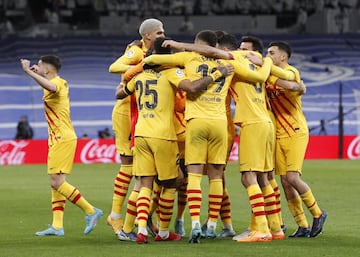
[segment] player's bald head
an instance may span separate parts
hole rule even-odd
[[[157,19],[151,18],[143,21],[139,28],[139,34],[143,37],[145,34],[150,33],[156,29],[160,27],[162,28],[163,27],[163,23],[159,20]]]

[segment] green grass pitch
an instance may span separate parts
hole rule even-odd
[[[64,220],[65,237],[37,237],[33,234],[39,230],[45,229],[51,221],[51,214],[49,180],[45,165],[11,166],[0,166],[0,257],[55,257],[59,256],[64,257],[71,256],[82,257],[103,256],[109,257],[114,256],[127,257],[138,256],[145,257],[149,256],[184,257],[255,256],[299,256],[304,257],[337,256],[360,256],[360,209],[359,205],[360,185],[360,161],[323,161],[305,161],[303,178],[311,188],[321,207],[328,212],[328,218],[325,224],[323,233],[316,238],[285,239],[284,241],[274,241],[270,243],[236,243],[229,238],[225,239],[203,239],[200,244],[189,244],[186,238],[179,242],[155,242],[150,238],[149,244],[141,245],[131,242],[120,242],[113,234],[111,228],[106,225],[106,216],[110,213],[112,199],[113,181],[118,170],[120,164],[94,164],[88,165],[78,164],[74,166],[72,175],[68,177],[68,181],[79,189],[83,196],[90,202],[104,211],[104,215],[93,232],[88,235],[82,235],[85,224],[84,215],[80,209],[68,202],[66,206]],[[249,204],[247,199],[245,190],[240,182],[240,177],[236,163],[230,163],[226,173],[228,187],[232,204],[232,215],[234,228],[239,233],[246,229],[250,218]],[[288,210],[286,202],[282,200],[283,217],[288,229],[287,236],[296,229],[296,225]],[[190,229],[190,218],[187,210],[185,222],[187,235]],[[207,201],[205,196],[202,208],[202,221],[205,217]],[[204,192],[207,193],[207,177],[203,177]],[[218,221],[218,231],[221,231],[221,221]],[[309,223],[313,222],[307,211]]]

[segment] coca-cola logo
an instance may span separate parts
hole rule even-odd
[[[97,139],[93,139],[93,140],[88,141],[84,147],[81,150],[80,158],[82,163],[111,163],[115,162],[120,163],[120,158],[116,151],[116,145],[112,143],[112,144],[101,143],[101,141]]]
[[[354,138],[350,144],[347,150],[347,154],[349,159],[360,159],[360,136]]]
[[[21,150],[24,148],[28,145],[28,141],[3,140],[5,141],[0,141],[0,165],[16,165],[23,164],[26,154],[26,152]]]

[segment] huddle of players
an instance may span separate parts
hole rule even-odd
[[[122,74],[122,81],[116,89],[117,102],[113,112],[113,128],[115,132],[117,149],[121,157],[122,164],[115,180],[112,211],[107,220],[120,240],[133,241],[140,243],[148,243],[148,226],[152,213],[156,211],[159,225],[154,241],[176,241],[185,236],[184,223],[184,209],[188,201],[192,229],[188,237],[190,243],[200,243],[200,238],[231,237],[238,242],[268,242],[285,238],[280,205],[280,190],[274,178],[274,169],[281,179],[290,210],[299,227],[291,237],[315,237],[320,233],[327,214],[319,208],[309,187],[300,178],[308,137],[306,121],[301,109],[301,96],[305,91],[305,86],[300,80],[299,72],[286,62],[291,54],[291,47],[285,42],[274,42],[269,45],[268,57],[262,58],[262,42],[254,37],[243,37],[239,52],[236,37],[225,33],[205,30],[198,33],[193,44],[182,43],[165,39],[162,23],[155,19],[146,19],[139,28],[142,40],[129,45],[124,54],[110,66],[109,72]],[[225,183],[224,171],[234,138],[234,124],[240,127],[239,162],[242,183],[248,193],[252,216],[248,229],[237,236],[232,226],[230,202]],[[201,181],[203,174],[208,175],[209,184],[207,221],[202,227],[200,221],[200,208],[202,201]],[[129,197],[124,223],[120,213],[133,175],[137,181]],[[178,190],[178,209],[175,225],[175,233],[169,231],[176,192]],[[308,224],[302,206],[303,201],[314,217],[312,229]],[[215,233],[219,214],[224,226],[219,236]],[[235,112],[232,118],[230,106],[231,96],[235,103]],[[136,217],[138,224],[137,235],[132,231]],[[150,47],[153,53],[144,59]]]

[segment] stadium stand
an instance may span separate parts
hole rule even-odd
[[[27,115],[34,130],[34,139],[47,138],[47,128],[44,117],[41,98],[42,94],[40,87],[22,73],[19,58],[27,58],[35,63],[40,55],[52,53],[60,56],[63,61],[63,67],[60,73],[68,82],[70,86],[71,108],[71,115],[78,137],[85,133],[92,137],[97,137],[97,132],[105,127],[111,127],[111,113],[115,101],[114,90],[119,81],[119,76],[108,73],[108,66],[123,52],[127,43],[137,38],[128,36],[101,36],[30,38],[11,36],[0,41],[0,139],[14,139],[18,118],[23,115]],[[258,35],[264,40],[265,46],[272,40],[287,40],[293,45],[294,53],[290,60],[292,64],[298,67],[304,80],[308,87],[303,99],[303,107],[312,134],[316,135],[325,131],[328,135],[338,134],[338,120],[340,84],[342,89],[344,118],[344,134],[353,135],[360,133],[360,35],[354,34],[337,35]],[[194,39],[189,36],[173,36],[174,39],[190,42]]]

